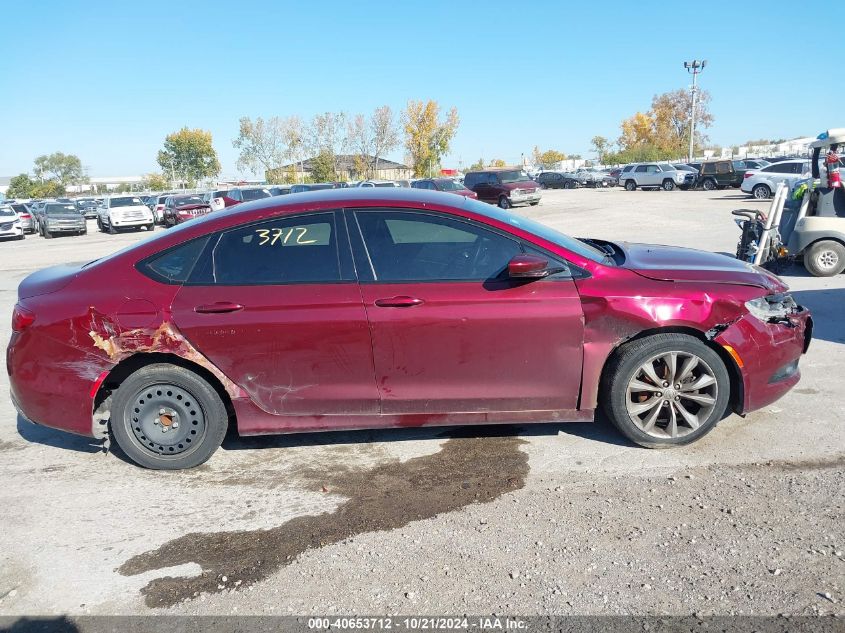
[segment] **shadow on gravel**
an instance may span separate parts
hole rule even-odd
[[[134,575],[193,562],[202,568],[202,574],[192,577],[160,577],[149,582],[142,590],[147,606],[166,607],[197,596],[201,592],[218,592],[228,588],[242,588],[266,578],[282,566],[292,563],[302,552],[342,541],[359,534],[399,528],[409,523],[453,511],[474,503],[489,503],[506,492],[522,488],[529,470],[527,455],[519,448],[523,441],[514,436],[512,428],[508,437],[453,437],[444,443],[439,452],[401,462],[395,461],[356,471],[338,465],[333,471],[313,470],[302,475],[327,492],[348,498],[335,511],[315,516],[298,517],[272,529],[213,533],[191,533],[173,540],[154,550],[132,557],[116,570],[123,575]]]
[[[813,338],[839,343],[845,343],[845,288],[795,291],[790,292],[797,303],[810,309],[813,317]]]
[[[88,453],[102,452],[102,441],[37,425],[18,415],[17,420],[17,430],[21,438],[29,442],[36,443],[58,448]]]
[[[69,618],[65,616],[53,617],[21,617],[10,622],[11,618],[4,616],[0,622],[0,633],[80,633],[81,629]]]

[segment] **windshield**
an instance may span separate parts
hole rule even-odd
[[[122,197],[120,198],[112,198],[110,201],[110,208],[118,207],[143,206],[142,201],[137,197]]]
[[[47,204],[44,212],[48,215],[63,215],[69,213],[79,214],[77,209],[76,209],[75,205],[71,204]]]
[[[435,181],[438,187],[442,191],[454,191],[463,190],[463,186],[453,180],[449,179]]]
[[[4,207],[0,207],[0,216],[6,217],[11,216],[15,216],[16,218],[16,214],[14,211],[11,207],[6,206]]]
[[[525,171],[517,170],[510,170],[498,172],[500,182],[505,184],[510,183],[530,181],[529,177]]]
[[[245,189],[241,191],[242,195],[244,201],[249,201],[256,200],[264,198],[271,197],[270,192],[266,189]]]
[[[591,246],[556,230],[546,225],[536,221],[496,207],[471,199],[467,199],[466,203],[469,210],[532,233],[545,240],[549,241],[590,260],[597,263],[603,263],[607,262],[606,254]]]
[[[204,204],[204,203],[201,197],[196,195],[186,196],[174,197],[174,206],[180,206],[196,204]]]

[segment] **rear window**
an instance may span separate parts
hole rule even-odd
[[[197,260],[208,240],[208,235],[203,237],[193,240],[145,260],[139,266],[139,270],[147,276],[157,281],[165,283],[184,283],[190,275]]]
[[[251,201],[271,197],[271,193],[266,189],[241,189],[242,199],[245,201]]]

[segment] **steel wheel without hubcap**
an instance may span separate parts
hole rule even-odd
[[[628,384],[626,403],[631,420],[639,429],[650,436],[661,439],[682,437],[698,429],[711,415],[717,402],[718,392],[718,383],[713,371],[705,361],[693,353],[685,352],[668,352],[653,356],[641,365]]]
[[[156,384],[137,391],[131,399],[132,410],[127,413],[131,416],[131,426],[135,439],[145,450],[160,455],[176,455],[186,452],[201,442],[206,432],[206,422],[205,415],[196,398],[182,388],[169,384]]]

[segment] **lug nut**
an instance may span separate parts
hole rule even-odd
[[[666,407],[667,406],[669,405],[669,401],[668,400],[664,400],[662,404],[662,406]]]
[[[663,387],[669,387],[669,382],[663,382]]]
[[[675,387],[675,389],[681,389],[681,384],[676,384]]]
[[[159,413],[160,415],[164,415],[166,412],[167,411],[163,408],[160,408]]]
[[[675,401],[679,401],[680,397],[676,395],[674,398]]]
[[[655,392],[655,396],[658,397],[662,397],[663,395],[663,393],[661,392]]]
[[[172,424],[172,428],[174,428],[175,429],[179,427],[179,425],[178,421],[174,421]]]

